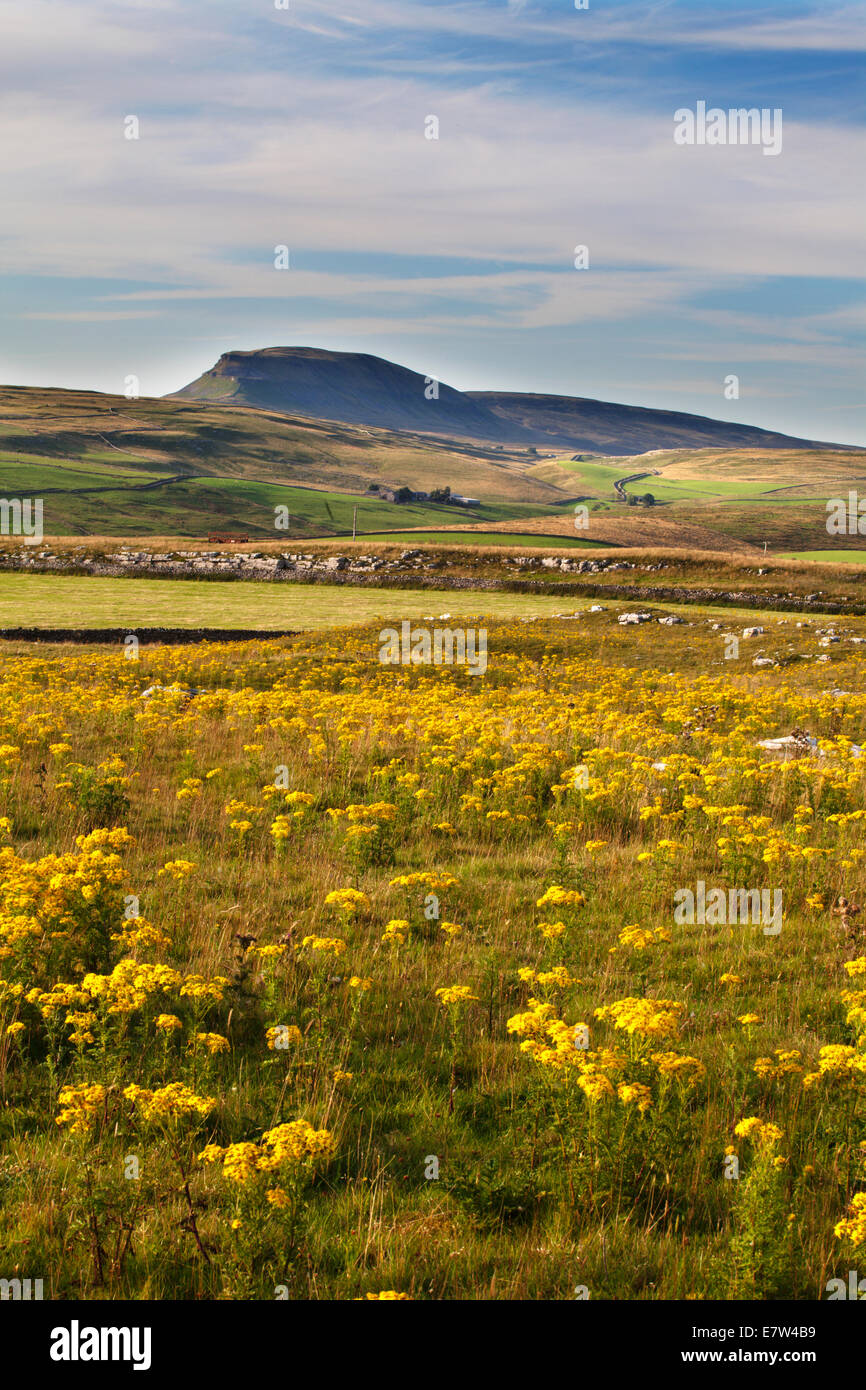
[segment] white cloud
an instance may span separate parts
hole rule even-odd
[[[5,206],[0,267],[11,272],[120,277],[248,293],[253,283],[249,267],[236,262],[261,252],[263,267],[271,263],[275,244],[286,243],[303,269],[303,252],[371,252],[540,264],[550,271],[571,266],[574,245],[589,245],[593,270],[634,266],[728,275],[859,276],[862,266],[863,209],[849,173],[866,162],[866,134],[855,129],[786,122],[783,155],[766,160],[758,147],[677,147],[672,140],[672,118],[638,117],[599,105],[538,104],[484,90],[439,95],[440,141],[425,141],[422,128],[431,100],[417,84],[391,82],[372,92],[365,80],[326,81],[298,79],[278,106],[273,77],[222,89],[233,109],[219,118],[202,111],[176,118],[143,110],[140,141],[123,139],[122,107],[110,117],[55,100],[1,100],[3,184],[16,190]],[[264,293],[281,293],[272,274]]]

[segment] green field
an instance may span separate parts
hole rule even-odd
[[[90,578],[67,576],[0,574],[0,628],[25,626],[48,627],[148,627],[152,626],[308,630],[372,621],[380,616],[392,622],[448,612],[455,617],[482,613],[494,616],[547,616],[589,604],[555,596],[528,596],[474,591],[442,592],[411,589],[184,580]]]
[[[526,594],[472,590],[455,591],[239,581],[102,578],[74,576],[0,573],[0,629],[23,627],[127,627],[131,632],[143,627],[214,628],[264,630],[315,630],[381,620],[386,623],[450,615],[455,619],[481,615],[498,619],[547,617],[580,612],[599,601],[596,597]],[[761,609],[761,593],[755,592],[753,608],[670,603],[650,605],[658,612],[681,612],[683,616],[732,623],[762,619],[777,621],[780,615]],[[635,609],[635,601],[603,598],[607,623],[621,609]],[[645,628],[647,640],[655,629]]]
[[[613,495],[613,484],[616,479],[637,470],[621,463],[607,464],[579,461],[568,458],[561,458],[537,465],[532,471],[537,476],[543,476],[545,471],[562,470],[573,477],[574,481],[585,486],[589,491]]]
[[[791,552],[785,557],[796,559],[817,562],[829,563],[866,564],[866,550],[840,550],[818,550]]]
[[[449,545],[474,546],[545,547],[549,549],[576,548],[598,549],[604,542],[592,542],[575,538],[516,532],[470,532],[462,530],[416,531],[366,532],[362,535],[370,540]]]
[[[455,507],[432,504],[398,504],[345,492],[235,478],[182,478],[160,484],[158,474],[137,473],[118,481],[118,470],[103,473],[43,465],[0,467],[0,496],[37,495],[44,496],[44,532],[55,537],[70,534],[143,535],[180,534],[206,536],[210,530],[242,530],[260,539],[301,538],[351,533],[356,510],[358,534],[386,531],[394,522],[411,527],[454,521]],[[489,523],[547,515],[551,509],[532,505],[493,503],[473,510],[472,519]],[[289,508],[289,530],[275,530],[275,507]]]
[[[0,449],[0,495],[7,496],[23,493],[35,494],[53,490],[74,491],[78,489],[111,487],[112,483],[121,485],[153,481],[165,476],[165,470],[152,468],[126,459],[119,453],[100,455],[97,450],[88,454],[85,467],[81,467],[81,461],[59,460],[44,456],[21,456],[20,452],[12,452]]]

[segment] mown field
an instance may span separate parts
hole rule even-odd
[[[856,550],[847,550],[833,551],[821,550],[801,552],[794,552],[791,557],[792,558],[820,563],[831,563],[862,564],[866,563],[866,549]]]
[[[106,578],[0,573],[0,627],[90,628],[127,626],[133,632],[137,627],[240,628],[276,631],[342,626],[348,622],[394,621],[448,613],[461,617],[485,612],[498,616],[548,616],[589,603],[545,595],[492,594],[467,591],[445,593],[413,588],[389,588],[187,580]]]
[[[0,828],[0,1277],[43,1277],[46,1297],[101,1299],[815,1299],[866,1255],[866,952],[860,912],[833,911],[839,897],[862,904],[866,712],[862,621],[771,619],[732,656],[726,628],[695,612],[688,627],[620,628],[610,610],[573,621],[487,621],[487,669],[380,664],[378,623],[268,642],[143,649],[0,648]],[[676,920],[675,894],[698,885],[783,892],[782,926]],[[816,739],[786,762],[757,743],[797,728]]]

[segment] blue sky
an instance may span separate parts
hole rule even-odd
[[[864,4],[595,0],[581,12],[568,0],[292,0],[124,0],[0,0],[0,188],[0,381],[120,391],[131,373],[148,396],[179,388],[230,349],[295,343],[382,354],[463,389],[512,389],[579,395],[736,419],[814,438],[866,444],[863,390]],[[768,158],[758,146],[677,146],[673,112],[697,104],[783,110],[783,151]],[[274,269],[274,247],[289,246],[291,269]],[[576,245],[589,246],[589,269],[573,268]],[[126,116],[139,117],[140,139],[124,139]],[[740,399],[725,399],[724,381],[738,375]],[[425,139],[425,120],[438,117],[439,140]]]

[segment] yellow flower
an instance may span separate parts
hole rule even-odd
[[[615,1094],[613,1086],[609,1079],[602,1073],[587,1072],[578,1076],[578,1084],[586,1096],[587,1100],[594,1104],[600,1101],[613,1098]]]
[[[86,1132],[95,1122],[100,1112],[104,1108],[108,1092],[107,1088],[99,1083],[74,1086],[65,1086],[61,1088],[58,1099],[61,1109],[55,1121],[59,1125],[68,1125],[72,1133]]]
[[[326,954],[331,954],[338,957],[345,953],[347,945],[346,941],[340,938],[324,937],[310,935],[303,938],[302,947]]]
[[[552,987],[565,988],[577,982],[564,966],[558,966],[550,970],[538,974],[537,979],[540,984],[546,987]],[[535,972],[529,971],[530,977]]]
[[[172,1031],[176,1031],[182,1029],[182,1022],[177,1016],[168,1014],[160,1014],[155,1021],[155,1027],[167,1034]]]
[[[449,887],[455,886],[458,880],[448,873],[418,872],[396,877],[389,882],[389,887],[427,887],[429,891],[438,893]]]
[[[335,1150],[334,1136],[327,1130],[316,1130],[304,1120],[298,1120],[265,1132],[260,1143],[245,1141],[229,1145],[224,1150],[216,1145],[208,1145],[199,1155],[200,1160],[210,1163],[222,1160],[224,1174],[230,1181],[243,1185],[253,1182],[260,1173],[279,1173],[281,1169],[292,1169],[300,1166],[309,1167],[332,1156]]]
[[[674,1001],[629,997],[595,1010],[595,1016],[600,1019],[611,1019],[617,1029],[649,1038],[672,1036],[678,1032],[680,1016],[685,1012],[685,1005]]]
[[[653,929],[645,929],[635,925],[631,925],[624,928],[620,933],[618,939],[620,943],[637,951],[643,951],[662,942],[670,942],[670,934],[664,926]]]
[[[759,1117],[752,1116],[738,1122],[734,1129],[734,1133],[737,1137],[749,1139],[759,1147],[770,1147],[779,1141],[784,1137],[783,1132],[779,1127],[771,1123],[762,1121]]]
[[[544,938],[550,940],[558,939],[565,934],[567,928],[564,922],[560,921],[555,923],[547,922],[542,922],[536,925]]]
[[[452,986],[436,988],[435,993],[442,1005],[446,1007],[472,1001],[477,1001],[478,997],[472,994],[469,986]]]
[[[266,1197],[268,1202],[273,1206],[280,1208],[288,1208],[292,1206],[292,1202],[288,1193],[282,1187],[276,1187],[266,1191]]]
[[[228,1039],[222,1035],[208,1032],[197,1032],[190,1044],[190,1050],[195,1050],[200,1046],[205,1047],[210,1056],[229,1051],[230,1047]]]
[[[587,901],[584,894],[576,890],[567,890],[558,885],[551,885],[536,902],[536,906],[541,907],[551,905],[562,906],[583,907]]]
[[[652,1103],[652,1096],[649,1087],[640,1083],[620,1083],[617,1088],[617,1093],[621,1101],[627,1105],[636,1105],[641,1113],[645,1113]]]
[[[847,1242],[854,1250],[866,1244],[866,1192],[861,1192],[854,1195],[849,1208],[849,1215],[844,1219],[838,1222],[834,1228],[836,1237]]]
[[[325,898],[325,905],[334,906],[348,915],[358,912],[367,912],[370,908],[369,898],[362,892],[349,888],[330,891]]]
[[[163,867],[158,872],[158,876],[166,875],[172,878],[176,881],[182,881],[194,873],[197,868],[196,862],[180,859],[166,862]]]
[[[300,1029],[295,1025],[276,1025],[269,1027],[266,1031],[267,1047],[272,1050],[279,1048],[283,1051],[283,1045],[290,1042],[299,1043],[303,1041],[303,1036]]]

